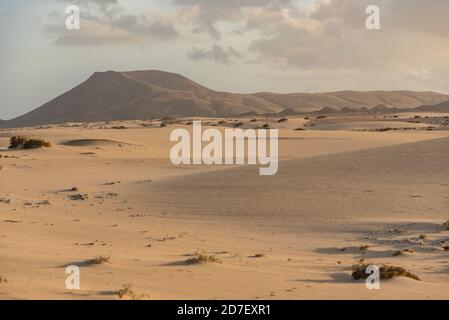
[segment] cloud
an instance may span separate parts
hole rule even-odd
[[[213,40],[218,40],[223,36],[217,25],[219,22],[232,22],[236,23],[245,19],[245,11],[268,6],[283,6],[289,4],[291,0],[214,0],[172,0],[174,4],[181,7],[183,12],[184,21],[190,22],[195,25],[194,32],[198,33],[205,32],[209,34]]]
[[[127,12],[124,8],[119,5],[117,0],[56,0],[56,1],[80,6],[81,12],[81,30],[67,30],[65,27],[65,21],[66,17],[63,13],[54,11],[49,13],[50,22],[44,26],[44,32],[54,39],[55,44],[67,46],[95,46],[125,44],[146,41],[163,41],[176,39],[179,34],[174,24],[170,20],[150,17],[144,14],[137,15]]]
[[[196,61],[209,60],[214,61],[218,63],[228,65],[232,63],[235,59],[239,59],[243,56],[233,48],[231,47],[224,48],[218,44],[214,44],[211,48],[207,50],[203,49],[192,48],[190,52],[188,52],[188,56],[190,60]]]

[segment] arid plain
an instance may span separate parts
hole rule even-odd
[[[191,128],[189,119],[164,121],[127,121],[53,125],[0,131],[0,299],[316,299],[429,299],[449,299],[449,226],[444,224],[449,218],[449,131],[447,126],[413,122],[415,114],[369,116],[332,116],[319,119],[290,118],[203,119],[203,126],[223,129],[241,121],[241,128],[257,128],[266,124],[279,130],[280,163],[277,176],[261,177],[256,166],[174,166],[170,161],[170,132],[175,128]],[[400,266],[418,276],[420,281],[404,277],[381,281],[381,290],[368,290],[363,282],[351,278],[352,266],[360,262]],[[40,137],[50,142],[52,147],[33,150],[8,150],[10,136]],[[68,264],[81,267],[81,290],[67,290],[65,268]],[[446,120],[447,114],[419,114],[422,118],[436,116]]]

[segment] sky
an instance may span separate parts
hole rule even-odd
[[[278,92],[324,92],[344,90],[407,90],[449,92],[449,1],[443,0],[170,0],[0,0],[0,119],[6,120],[30,111],[81,83],[96,71],[163,70],[182,74],[214,90],[248,93],[265,91]],[[80,30],[68,30],[65,26],[67,5],[76,4],[81,11]],[[376,5],[380,10],[380,30],[370,30],[366,27],[367,5]]]

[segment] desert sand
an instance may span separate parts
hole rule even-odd
[[[202,119],[204,124],[222,129],[240,120],[247,129],[267,123],[280,130],[280,161],[278,175],[261,178],[255,166],[190,166],[176,167],[169,161],[169,134],[176,127],[190,128],[186,119],[160,127],[159,122],[139,121],[53,125],[38,128],[6,129],[0,131],[0,269],[0,299],[120,299],[117,291],[128,285],[132,291],[120,298],[129,299],[448,299],[449,263],[449,230],[442,224],[449,219],[449,132],[446,127],[428,129],[428,125],[408,123],[404,117],[383,119],[325,119],[321,121],[292,118],[280,123],[272,119],[258,119],[254,122],[237,119]],[[420,277],[421,281],[403,277],[382,281],[380,290],[367,290],[364,281],[355,281],[351,276],[352,265],[362,262],[400,266]],[[51,142],[52,147],[33,150],[8,150],[9,138],[18,135],[42,138]],[[67,290],[65,268],[69,265],[79,265],[81,272],[81,290]],[[188,263],[198,252],[212,259],[201,264]],[[107,262],[96,264],[90,262],[97,257],[106,257]],[[395,129],[381,132],[372,129],[385,127]]]

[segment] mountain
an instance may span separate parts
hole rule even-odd
[[[32,111],[26,114],[11,120],[0,122],[0,127],[17,127],[69,122],[81,122],[148,119],[152,118],[177,117],[228,117],[246,114],[276,114],[288,109],[287,113],[317,111],[326,107],[338,110],[345,108],[371,108],[381,104],[403,108],[407,108],[440,103],[449,100],[449,96],[431,92],[396,91],[392,92],[362,92],[346,91],[342,92],[309,94],[304,93],[284,94],[267,93],[249,94],[236,94],[211,90],[181,75],[160,71],[146,71],[118,72],[111,71],[95,73],[78,86]]]
[[[435,105],[424,105],[419,107],[415,109],[416,111],[425,112],[435,112],[448,113],[449,111],[449,101],[445,101],[445,102]]]
[[[314,112],[326,107],[340,110],[344,108],[352,108],[357,109],[364,108],[372,108],[383,105],[388,107],[407,108],[414,108],[423,105],[434,105],[442,102],[448,100],[449,96],[433,92],[396,91],[372,91],[368,92],[346,91],[341,92],[323,93],[314,93],[310,94],[302,93],[280,94],[272,93],[258,93],[257,96],[271,102],[279,105],[286,109],[291,109],[304,112]]]

